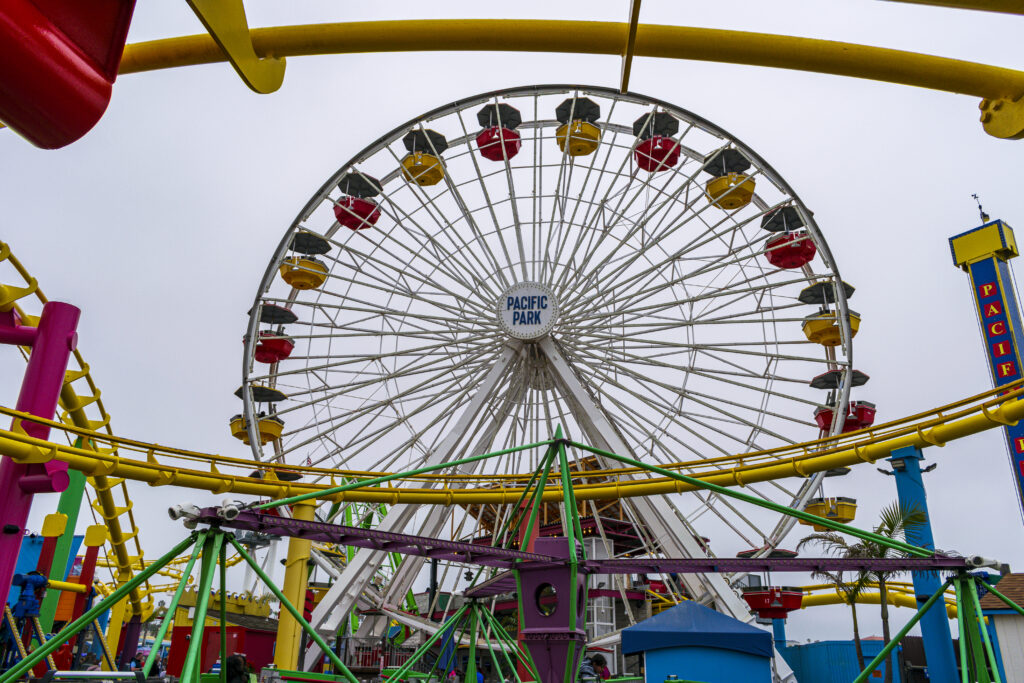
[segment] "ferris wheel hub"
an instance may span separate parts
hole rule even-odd
[[[550,333],[558,319],[560,311],[558,300],[553,290],[545,284],[527,281],[514,284],[503,292],[499,297],[496,304],[497,318],[503,330],[512,337],[521,340],[538,340]]]

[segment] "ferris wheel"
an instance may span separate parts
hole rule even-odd
[[[706,120],[666,102],[598,87],[528,86],[489,93],[448,104],[394,129],[348,161],[314,194],[284,235],[259,285],[245,337],[241,413],[232,419],[232,430],[263,461],[367,471],[397,471],[549,439],[558,430],[576,440],[657,464],[699,461],[791,444],[844,430],[853,375],[850,345],[860,318],[846,306],[850,292],[811,214],[778,173],[748,147]],[[593,531],[614,555],[764,553],[778,547],[792,526],[787,518],[740,509],[713,494],[693,493],[592,504]],[[478,539],[494,532],[502,510],[397,506],[389,510],[381,526],[413,533]],[[342,617],[378,574],[381,553],[362,552],[349,562],[314,617],[326,629]],[[536,470],[539,454],[518,452],[458,471],[479,476],[476,487]],[[756,495],[801,508],[821,484],[820,476],[751,485]],[[725,578],[688,576],[678,590],[742,612]],[[421,566],[409,559],[374,594],[384,602],[406,594]],[[573,468],[602,469],[598,458],[580,456]]]

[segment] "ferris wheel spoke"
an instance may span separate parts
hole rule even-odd
[[[702,445],[717,452],[721,455],[733,455],[724,448],[682,421],[677,419],[674,410],[667,411],[658,415],[666,423],[671,423],[681,430],[682,434],[673,433],[665,436],[680,447],[700,459],[708,459],[708,455],[698,446]],[[637,444],[660,442],[653,437],[654,432],[663,429],[663,425],[659,425],[635,408],[613,396],[606,396],[605,400],[609,405],[614,407],[620,417],[631,421],[644,434],[644,438],[637,440]],[[698,445],[682,439],[683,434],[687,434],[697,440]],[[639,426],[641,423],[648,425],[647,429]],[[603,378],[595,378],[603,382]],[[672,453],[666,449],[666,454]]]
[[[362,430],[368,429],[380,415],[382,411],[391,409],[395,402],[387,400],[363,405],[349,413],[337,416],[331,415],[326,418],[318,419],[293,430],[285,432],[282,437],[286,442],[283,447],[282,455],[293,451],[297,448],[308,445],[318,438],[335,438],[331,434],[348,425],[362,420],[364,424],[360,431],[349,434],[347,444],[352,444],[359,440]],[[457,387],[458,382],[450,380],[438,380],[420,388],[429,389],[433,388],[451,390]],[[298,444],[291,438],[310,431],[314,433]],[[430,408],[430,401],[424,400],[417,404],[422,409]]]
[[[678,460],[678,456],[655,437],[650,437],[652,446],[649,454],[654,456],[657,449],[663,453],[665,457],[655,460],[660,464],[669,464]],[[728,498],[714,494],[709,494],[709,498],[717,501],[731,510],[754,531],[760,534],[759,527],[732,505]],[[623,411],[623,417],[636,425],[637,429],[644,433],[648,430],[638,423],[642,421],[653,427],[653,423],[646,417],[626,406],[620,406]],[[747,488],[763,500],[769,501],[773,499],[764,493],[755,485],[748,485]],[[794,498],[795,494],[781,486],[776,487],[790,500]],[[712,465],[715,470],[726,471],[726,466]],[[696,438],[706,441],[700,434],[690,430]],[[707,442],[714,448],[721,450],[717,445]],[[694,494],[700,494],[700,491],[695,491]],[[727,454],[724,450],[722,454]]]
[[[719,342],[712,345],[680,342],[672,342],[655,339],[646,339],[641,342],[632,341],[628,342],[623,342],[621,337],[608,334],[603,334],[590,333],[587,338],[594,341],[602,341],[610,343],[619,343],[617,348],[642,350],[649,348],[686,349],[703,352],[712,346],[716,352],[747,356],[758,356],[763,358],[805,362],[819,364],[827,364],[848,365],[848,361],[831,360],[827,358],[808,356],[797,356],[775,352],[760,351],[742,348],[743,347],[754,347],[795,345],[818,346],[809,341],[775,341],[768,343],[764,341],[734,342]]]
[[[398,370],[370,377],[359,382],[347,382],[343,385],[330,385],[325,382],[324,386],[312,387],[305,391],[296,393],[289,397],[292,401],[298,396],[318,394],[315,398],[277,411],[278,416],[284,415],[319,402],[340,398],[363,389],[378,387],[381,382],[397,377],[405,378],[419,374],[430,373],[429,377],[404,390],[397,396],[389,397],[385,402],[412,394],[424,387],[428,387],[440,377],[449,377],[449,381],[456,381],[463,375],[473,371],[476,367],[487,363],[488,359],[493,358],[493,352],[499,345],[495,344],[494,348],[486,348],[470,356],[460,366],[460,374],[453,373],[451,367],[437,367],[436,363],[429,360],[403,367]],[[363,375],[367,374],[364,370]]]
[[[608,358],[601,358],[602,364],[613,367],[621,373],[646,386],[659,388],[664,391],[677,394],[684,400],[688,399],[740,424],[778,439],[787,445],[796,442],[792,439],[777,433],[716,405],[716,402],[736,408],[749,409],[749,407],[739,402],[720,397],[715,397],[692,390],[683,390],[674,386],[637,373],[634,369]],[[603,382],[614,385],[638,398],[644,395],[627,388],[605,372],[596,369],[594,365],[587,364],[591,371],[601,378]],[[810,426],[810,423],[801,421],[786,415],[769,411],[761,411],[761,414],[791,421],[801,425]],[[659,400],[654,401],[667,411],[679,411],[676,407]],[[747,442],[735,435],[729,434],[730,438],[746,446]],[[647,395],[647,400],[652,401],[654,397]]]
[[[629,307],[626,298],[608,302],[615,310],[572,315],[573,325],[583,322],[597,323],[618,317],[627,316],[633,319],[708,300],[735,297],[740,300],[751,294],[758,294],[767,290],[783,288],[813,280],[813,278],[802,277],[778,281],[769,281],[762,285],[738,288],[722,288],[682,297],[677,300],[649,304],[641,306]],[[661,289],[652,287],[629,298],[638,303],[643,301]],[[671,286],[680,282],[668,281],[666,285]],[[620,307],[622,303],[626,303],[626,307]],[[757,278],[750,278],[746,283]]]
[[[452,393],[453,397],[449,404],[453,407],[451,411],[436,418],[415,435],[404,441],[402,445],[371,464],[371,469],[379,466],[395,453],[401,453],[418,442],[420,438],[439,422],[449,420],[463,403],[468,403],[470,394],[490,368],[491,364],[484,366],[465,382],[458,379],[450,379],[439,383],[435,387]],[[335,452],[329,452],[316,462],[320,462],[336,457],[339,466],[346,464],[375,443],[375,439],[384,433],[402,426],[394,424],[365,434],[361,431],[346,442],[344,447]],[[317,430],[324,425],[328,425],[331,432],[336,432],[346,425],[387,405],[387,400],[368,406],[361,407],[358,415],[344,415],[344,422],[339,423],[337,418],[329,418],[316,425]],[[290,446],[289,450],[308,445],[319,437],[315,435],[302,443]],[[429,401],[417,409],[415,415],[429,408]],[[367,420],[364,429],[371,425],[373,421]],[[349,450],[344,456],[340,457],[345,448]]]
[[[730,379],[726,375],[738,375],[770,382],[777,380],[786,381],[806,386],[807,380],[783,378],[767,372],[754,375],[745,368],[746,372],[742,373],[733,372],[725,373],[717,369],[709,370],[690,366],[685,369],[695,376],[703,377],[709,380],[731,385],[751,391],[815,407],[819,405],[816,401],[806,399],[782,392],[772,390],[765,387],[745,383]],[[654,360],[633,354],[616,350],[611,352],[624,357],[620,360],[616,359],[609,360],[607,356],[601,353],[606,349],[592,345],[587,345],[584,353],[596,361],[606,361],[615,363],[617,368],[624,364],[639,364],[665,370],[678,369],[675,365],[666,362]],[[581,350],[577,345],[576,350]]]
[[[474,397],[470,393],[481,383],[478,381],[460,390],[457,396],[458,402],[452,409],[433,418],[428,424],[418,431],[412,431],[406,441],[375,461],[374,466],[384,470],[390,467],[401,458],[408,455],[408,449],[416,445],[423,454],[427,455],[437,448],[440,440],[456,418],[456,414],[471,403]],[[374,444],[376,439],[363,439],[363,445],[356,451],[349,454],[346,462]],[[501,389],[507,386],[508,370],[502,375],[502,380],[488,395],[495,395]],[[423,443],[429,433],[434,433],[434,441],[430,443]],[[490,366],[486,372],[492,371]]]
[[[314,395],[313,403],[320,400],[320,396],[327,392],[338,390],[328,396],[333,399],[341,398],[350,394],[357,397],[359,390],[374,387],[379,384],[393,379],[393,375],[400,374],[405,378],[414,377],[418,375],[430,374],[429,378],[424,380],[408,391],[424,386],[430,386],[431,380],[451,374],[446,370],[438,371],[433,367],[408,369],[402,368],[397,372],[385,369],[380,372],[363,369],[358,376],[368,378],[358,382],[349,382],[349,376],[357,374],[355,372],[333,373],[334,382],[342,382],[342,384],[330,384],[325,378],[324,385],[304,390],[300,390],[290,395],[289,399],[294,400],[301,396]],[[471,371],[480,365],[487,362],[487,358],[473,362],[467,362],[460,368],[463,372]],[[303,403],[277,411],[280,416],[299,409],[309,407],[310,403]]]
[[[695,524],[705,511],[709,511],[717,517],[746,544],[751,548],[763,546],[767,540],[760,527],[744,517],[726,497],[694,491],[694,495],[702,504],[698,510],[686,515],[691,524]],[[755,542],[725,514],[716,505],[722,505],[742,519],[750,529],[756,533],[759,541]]]
[[[639,285],[642,280],[647,283],[637,290],[623,289],[626,293],[616,298],[601,300],[604,305],[617,308],[626,307],[642,301],[652,294],[662,291],[666,286],[685,285],[696,276],[692,273],[685,273],[677,277],[665,278],[663,274],[666,266],[673,259],[668,259],[660,262],[645,272],[642,278],[635,278],[633,284]],[[762,288],[782,286],[816,280],[816,275],[805,273],[803,277],[781,282],[772,282],[768,277],[771,273],[759,272],[740,281],[730,282],[728,291],[724,285],[711,292],[707,296],[717,296],[716,292],[721,291],[727,294],[741,285],[762,280],[766,281]],[[757,253],[732,259],[717,259],[714,264],[718,269],[739,265]],[[705,294],[693,294],[688,293],[679,303],[690,303],[706,298]],[[701,287],[706,290],[712,286],[709,282]],[[710,273],[710,268],[700,274]],[[751,290],[757,292],[757,287]]]
[[[464,242],[460,245],[452,241],[452,249],[444,245],[397,202],[381,204],[381,213],[395,221],[396,226],[385,234],[380,245],[373,243],[369,235],[361,235],[375,251],[387,246],[386,255],[407,254],[407,260],[399,263],[388,263],[385,259],[373,257],[373,263],[386,271],[383,276],[387,282],[387,273],[402,274],[416,262],[421,262],[451,279],[467,292],[472,293],[480,289],[490,292],[490,286],[478,278],[471,282],[462,275],[481,269],[483,273],[488,270],[475,256],[474,250],[468,250]],[[445,224],[426,208],[419,196],[413,192],[413,196],[420,200],[424,210],[438,227],[437,234],[447,236],[450,240],[458,231]],[[454,293],[442,287],[436,277],[432,278],[421,271],[412,269],[421,285],[440,288],[455,297]],[[469,254],[477,262],[475,266],[461,257],[463,253]],[[393,231],[404,228],[401,238],[392,237]],[[353,245],[346,243],[346,250],[353,250]],[[369,259],[367,252],[357,251],[361,255]],[[431,254],[431,259],[424,259],[424,253]],[[391,214],[391,208],[398,212],[400,216]]]
[[[443,234],[455,244],[457,240],[462,246],[448,252],[453,256],[464,251],[476,261],[482,273],[493,269],[494,276],[501,280],[501,288],[507,287],[508,283],[499,261],[488,249],[475,250],[471,248],[470,244],[461,239],[461,233],[456,227],[459,222],[446,219],[444,213],[432,198],[419,186],[412,183],[407,183],[409,191],[416,199],[423,210],[436,224],[439,234]],[[484,245],[485,241],[475,221],[448,178],[449,174],[445,171],[446,186],[454,201],[458,203],[464,220],[479,244]],[[404,219],[413,221],[416,226],[429,241],[436,242],[407,212]],[[493,290],[485,280],[481,280],[479,286],[483,288],[492,296],[497,296],[498,292]],[[479,251],[490,257],[490,267],[485,266],[477,257]],[[400,166],[401,160],[389,149],[395,164]],[[462,266],[469,273],[477,269],[469,267],[468,263],[462,262]]]
[[[349,290],[356,288],[376,291],[388,297],[402,296],[413,302],[417,302],[451,315],[460,315],[465,312],[440,299],[444,296],[457,300],[462,297],[441,286],[435,279],[431,281],[411,267],[404,270],[394,269],[390,272],[375,272],[366,266],[376,266],[380,262],[350,246],[346,249],[350,256],[358,256],[363,259],[363,263],[357,265],[354,274],[349,276],[334,272],[330,276],[333,281],[344,283],[349,286]],[[399,280],[403,280],[410,276],[419,279],[421,285],[429,285],[438,289],[430,295],[397,285]],[[328,309],[340,312],[346,310],[344,304],[328,304],[319,299],[315,305],[326,313]],[[322,288],[321,293],[344,302],[350,294]],[[341,264],[340,260],[335,262]]]
[[[583,222],[587,226],[590,237],[581,259],[583,263],[589,262],[591,257],[601,245],[608,234],[622,222],[632,223],[632,227],[625,235],[617,240],[616,246],[606,258],[607,261],[613,259],[618,249],[627,244],[638,233],[642,233],[645,227],[661,207],[670,203],[672,195],[652,211],[646,205],[636,219],[628,219],[626,213],[643,192],[652,190],[659,195],[664,194],[667,186],[680,171],[682,167],[671,170],[661,188],[653,188],[650,181],[637,180],[636,171],[631,174],[623,174],[626,156],[615,177],[624,177],[627,183],[613,195],[611,191],[615,186],[613,181],[608,192],[598,205],[599,207],[591,220],[589,204]],[[606,220],[604,229],[598,230],[596,224],[597,218],[605,213],[607,201],[618,194],[618,204],[609,211],[619,218],[610,226]],[[576,253],[576,248],[563,266],[563,275],[568,273]],[[635,193],[632,198],[626,201],[627,192],[630,187],[635,187]],[[628,154],[632,154],[635,149],[635,143],[628,147]],[[594,241],[595,232],[598,236],[596,245]],[[684,189],[680,187],[676,192],[677,194]]]
[[[616,182],[621,177],[628,158],[623,158],[616,173],[609,172],[608,168],[619,132],[613,129],[611,140],[605,142],[604,153],[604,160],[598,173],[598,182],[589,183],[589,179],[596,165],[592,163],[582,183],[578,197],[568,221],[569,226],[574,224],[577,212],[581,204],[586,207],[578,232],[580,237],[586,234],[589,244],[593,244],[595,233],[599,233],[602,239],[606,231],[598,231],[596,224],[599,217],[603,215],[616,187]],[[555,272],[560,260],[562,266],[554,285],[561,297],[564,287],[565,279],[572,271],[570,266],[583,240],[577,239],[568,258],[556,260],[551,274],[554,280]],[[564,239],[560,231],[555,254],[547,253],[548,260],[565,252],[570,232],[566,229]],[[602,199],[598,202],[596,198],[604,179],[608,179],[608,186]],[[590,200],[583,203],[582,198],[587,187],[592,187]],[[627,177],[627,186],[631,177]],[[563,216],[562,224],[566,223]]]
[[[365,266],[370,265],[377,266],[377,260],[367,257],[357,270],[358,275],[348,276],[333,272],[329,277],[334,281],[341,282],[352,287],[364,288],[379,292],[390,297],[399,296],[454,315],[465,314],[458,307],[442,299],[443,296],[457,301],[461,296],[442,286],[435,279],[431,280],[414,268],[400,270],[394,269],[390,272],[374,272]],[[407,285],[399,287],[397,279],[405,279],[412,275],[423,286],[436,287],[436,291],[426,292],[412,290]],[[343,304],[328,304],[318,301],[315,305],[322,309],[332,309],[338,311],[347,310]],[[323,289],[323,294],[345,301],[350,295]],[[349,252],[358,253],[355,249],[349,248]]]
[[[662,259],[639,273],[631,276],[616,289],[621,293],[610,298],[607,294],[599,294],[591,300],[577,299],[575,304],[577,308],[587,305],[592,307],[596,306],[617,307],[626,306],[643,300],[653,292],[663,291],[666,286],[675,285],[685,285],[693,281],[698,275],[706,275],[717,269],[723,269],[730,266],[738,266],[756,256],[757,253],[742,254],[735,258],[725,258],[725,255],[716,257],[705,267],[697,271],[689,272],[669,279],[664,276],[666,269],[680,262],[676,254],[667,255]],[[744,280],[748,283],[765,277],[762,273]],[[685,301],[699,296],[687,292]],[[709,282],[704,288],[711,287]]]
[[[759,525],[753,521],[739,509],[734,506],[729,498],[716,494],[697,490],[690,493],[700,500],[715,515],[725,523],[747,543],[752,547],[756,547],[736,524],[715,505],[726,508],[752,531],[763,538],[763,533]],[[661,464],[667,464],[671,462],[674,454],[658,441],[654,444],[668,457],[661,459]],[[761,492],[757,487],[751,485],[747,488],[763,500],[772,501],[770,497]],[[684,515],[678,513],[692,525],[697,519],[692,515]],[[716,467],[717,470],[725,470],[721,467]]]
[[[624,237],[618,238],[616,248],[605,258],[606,262],[613,259],[617,250],[628,243],[635,233],[641,232],[662,206],[668,205],[685,187],[681,187],[672,194],[667,194],[668,185],[679,176],[682,166],[669,170],[660,188],[654,187],[651,181],[638,180],[636,172],[624,173],[625,165],[635,150],[636,142],[621,147],[627,152],[618,170],[613,174],[604,198],[598,202],[596,196],[600,184],[594,184],[594,189],[583,218],[581,232],[587,233],[587,245],[583,250],[582,263],[590,263],[597,249],[620,222],[627,222],[633,225]],[[575,272],[575,258],[583,241],[578,239],[568,258],[562,260],[562,269],[558,284],[559,295],[564,296],[580,287],[569,288],[564,276]],[[652,211],[648,205],[644,207],[635,219],[627,217],[627,211],[642,193],[652,191],[658,196],[663,195],[667,198]],[[598,230],[597,221],[606,215],[609,210],[617,218],[611,226],[605,218],[603,228]],[[615,208],[609,208],[608,203],[614,197],[619,198]],[[627,193],[632,186],[636,193],[627,201]],[[608,174],[607,160],[601,171],[602,177]],[[619,178],[625,179],[625,185],[620,187],[615,184]],[[618,132],[616,131],[610,146],[614,147]],[[597,272],[600,267],[590,269]]]
[[[680,414],[678,408],[660,399],[653,398],[652,394],[639,392],[624,385],[613,376],[595,366],[586,363],[577,358],[577,364],[587,366],[591,371],[589,375],[597,386],[610,385],[618,388],[635,399],[639,399],[643,404],[656,409],[660,409],[659,416],[664,420],[672,423],[680,429],[701,441],[710,448],[719,451],[721,455],[732,455],[727,449],[694,430],[684,422],[677,419],[676,415]],[[606,394],[605,399],[613,404],[620,410],[631,413],[640,421],[656,426],[648,417],[639,413],[628,405],[611,394]],[[689,443],[678,438],[672,437],[674,441],[701,459],[707,459],[706,455]]]
[[[250,375],[250,382],[256,384],[273,377],[286,377],[325,370],[338,369],[367,362],[372,359],[378,360],[400,358],[410,355],[421,357],[437,357],[448,358],[451,354],[451,341],[444,341],[433,344],[388,352],[368,354],[328,354],[316,356],[306,355],[292,355],[287,359],[295,364],[294,368],[283,370],[279,369],[265,375]],[[477,340],[461,340],[459,344],[460,348],[490,346],[491,342],[484,342]],[[323,360],[332,358],[332,362],[318,365],[300,365],[297,361]]]
[[[471,140],[473,139],[466,127],[462,112],[458,112],[458,119],[464,135],[468,156],[472,163],[482,193],[496,232],[501,240],[503,250],[508,258],[508,252],[501,230],[501,224],[495,210],[495,204],[492,200],[482,173],[478,159],[474,154]],[[503,162],[510,202],[510,206],[515,233],[522,275],[524,280],[528,280],[527,261],[521,223],[519,217],[517,204],[509,159],[505,158]],[[500,109],[496,109],[499,118],[498,125],[501,126],[500,115]],[[511,259],[507,264],[511,267]],[[446,173],[446,181],[448,177]]]
[[[689,221],[697,218],[704,209],[699,210],[691,215],[687,216],[687,212],[691,211],[693,205],[699,200],[695,199],[686,204],[683,210],[683,219],[678,223],[673,225],[671,229],[673,232],[686,226]],[[609,232],[606,228],[596,245],[592,239],[581,257],[581,262],[589,263],[604,237]],[[634,226],[619,242],[626,242],[639,230],[643,230],[645,222]],[[621,274],[625,267],[632,265],[632,261],[627,261],[625,265],[621,265],[615,270],[609,273],[609,277],[616,278]],[[698,168],[677,191],[682,192],[699,172]],[[574,293],[578,293],[578,286],[571,289],[564,289],[559,293],[564,296]],[[662,237],[661,235],[651,235],[651,242],[654,243]],[[637,252],[636,257],[639,258],[641,252]],[[723,222],[728,219],[722,218]]]
[[[561,171],[568,156],[569,140],[573,132],[567,130],[566,148],[562,155],[559,177],[556,183],[556,199],[554,203],[550,223],[554,227],[554,208],[559,208],[560,219],[557,224],[558,230],[557,235],[552,231],[545,248],[543,264],[553,263],[550,274],[545,273],[549,279],[554,279],[559,255],[565,247],[565,242],[570,234],[575,212],[586,188],[591,185],[593,189],[592,198],[596,195],[604,179],[618,133],[617,129],[612,129],[612,139],[599,146],[599,152],[594,154],[580,185],[580,189],[574,207],[572,218],[566,221],[565,202],[569,200],[570,181],[566,180],[563,187]],[[595,181],[590,182],[597,164],[598,154],[604,154],[604,159]],[[617,103],[613,102],[605,117],[610,119],[613,115]],[[571,158],[569,168],[571,174],[575,167],[574,158]],[[552,244],[558,245],[556,253],[552,254],[551,249]],[[555,288],[559,292],[559,286],[556,281]],[[572,120],[572,112],[570,112],[570,123]],[[579,92],[573,96],[578,98]],[[558,198],[564,195],[564,199]]]
[[[669,226],[663,233],[650,235],[650,243],[655,244],[667,239],[673,234],[687,227],[690,221],[697,220],[706,228],[706,233],[699,232],[694,238],[650,268],[628,277],[619,283],[618,290],[629,291],[636,281],[647,277],[652,270],[663,267],[674,260],[677,260],[697,249],[716,241],[723,242],[723,236],[727,231],[733,233],[758,216],[751,216],[739,224],[731,214],[727,214],[714,224],[708,224],[703,218],[703,213],[712,206],[709,204],[685,216],[682,220]],[[602,278],[617,280],[626,273],[626,269],[630,267],[645,254],[647,250],[639,250],[635,255],[617,266],[609,272],[602,274]],[[686,211],[690,211],[697,198],[686,205]],[[594,303],[603,303],[600,294]],[[581,292],[576,293],[582,297]]]
[[[416,268],[409,261],[403,264],[391,263],[360,250],[350,243],[345,244],[345,255],[354,256],[364,259],[380,269],[379,279],[386,292],[388,285],[402,277],[412,276],[421,286],[435,288],[457,300],[461,297],[450,289],[445,287],[434,277]],[[469,282],[462,277],[457,270],[448,267],[448,262],[461,263],[454,255],[446,253],[442,256],[437,256],[435,262],[429,265],[449,278],[469,293],[477,291],[480,282]],[[402,240],[390,239],[386,243],[393,248],[392,254],[405,252],[410,258],[419,261],[422,257],[421,251],[413,249]],[[407,288],[402,290],[407,297],[416,298],[416,292]],[[411,239],[424,250],[425,245],[410,234]],[[357,263],[355,273],[361,273],[364,269]],[[462,264],[467,273],[472,271],[467,265]],[[432,305],[440,305],[434,298]],[[473,304],[471,300],[467,299],[466,303]],[[376,249],[377,245],[368,243]],[[436,249],[436,242],[431,242]]]

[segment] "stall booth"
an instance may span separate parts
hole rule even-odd
[[[772,636],[767,632],[693,602],[684,602],[622,631],[622,650],[625,655],[642,653],[644,657],[645,683],[661,683],[673,676],[683,680],[705,683],[769,683],[772,679],[771,661],[773,654]]]

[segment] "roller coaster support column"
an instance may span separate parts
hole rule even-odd
[[[17,404],[16,410],[48,419],[54,418],[69,358],[77,343],[76,327],[80,316],[79,308],[60,302],[46,302],[37,327],[22,326],[12,305],[5,312],[0,305],[0,343],[32,347]],[[45,463],[21,464],[3,456],[0,460],[0,519],[3,525],[0,535],[0,592],[5,597],[9,591],[33,497],[37,493],[62,492],[69,484],[68,465],[54,459]],[[22,430],[34,438],[48,439],[49,427],[16,419],[12,431]]]
[[[289,542],[283,593],[292,605],[300,605],[304,602],[308,581],[308,564],[310,556],[311,541],[291,536]],[[299,624],[289,613],[282,611],[279,618],[274,663],[280,669],[294,670],[298,667],[302,629]],[[316,501],[301,501],[292,507],[292,518],[309,521],[314,519]]]
[[[935,547],[920,463],[923,458],[921,451],[913,446],[894,450],[889,459],[894,472],[900,505],[908,509],[916,508],[925,514],[925,524],[906,531],[906,541],[934,551]],[[921,626],[929,679],[936,683],[957,683],[957,666],[953,648],[948,618],[944,606],[940,606],[925,613],[921,618]],[[935,572],[912,572],[916,599],[919,605],[937,590],[942,583]]]
[[[74,603],[71,620],[77,620],[85,611],[92,591],[93,581],[99,550],[107,540],[107,528],[102,525],[90,525],[86,530],[83,542],[86,550],[79,578],[79,584],[87,587],[86,592],[77,595]],[[77,636],[70,641],[74,647]]]
[[[66,515],[67,519],[66,529],[56,542],[55,553],[49,574],[51,580],[63,581],[68,563],[84,492],[86,477],[83,473],[75,470],[68,470],[70,482],[68,488],[62,492],[57,508],[59,513]],[[40,622],[43,630],[49,632],[52,627],[60,595],[59,591],[47,591],[40,609]],[[80,447],[82,442],[81,437],[76,442],[76,446]]]

